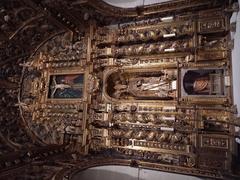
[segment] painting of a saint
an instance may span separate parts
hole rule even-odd
[[[82,98],[83,94],[84,79],[84,75],[82,74],[70,74],[65,75],[51,75],[50,78],[48,96],[48,98],[54,99],[59,98]]]
[[[205,69],[203,70],[189,70],[184,74],[183,81],[183,85],[185,92],[189,95],[222,95],[224,94],[224,90],[223,85],[224,85],[223,80],[223,70],[219,69]]]

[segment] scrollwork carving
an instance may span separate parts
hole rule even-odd
[[[93,93],[99,90],[100,86],[100,80],[94,75],[89,75],[88,80],[88,92],[92,94]]]

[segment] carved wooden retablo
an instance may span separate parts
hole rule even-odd
[[[21,119],[28,128],[32,138],[36,141],[45,145],[64,145],[68,151],[78,153],[85,161],[79,160],[79,165],[64,170],[58,177],[92,166],[111,164],[128,165],[164,171],[214,178],[221,178],[233,173],[234,158],[237,154],[234,136],[235,116],[233,103],[230,34],[230,18],[234,10],[232,1],[223,0],[219,1],[195,0],[187,1],[181,0],[181,4],[175,1],[147,6],[137,11],[113,7],[101,1],[90,1],[78,3],[85,9],[89,8],[90,19],[86,19],[83,32],[77,33],[71,29],[54,35],[37,48],[33,55],[21,64],[20,90],[17,96]],[[94,15],[91,8],[99,10]],[[103,19],[96,17],[100,13]]]

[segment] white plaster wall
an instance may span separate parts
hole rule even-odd
[[[170,0],[103,0],[106,2],[109,4],[110,4],[117,7],[128,8],[139,6],[152,4],[166,2]]]
[[[139,176],[138,180],[203,180],[202,178],[194,177],[195,176],[190,176],[179,174],[170,173],[157,171],[150,170],[144,169],[140,169]]]
[[[91,168],[84,171],[80,172],[74,176],[72,180],[100,180],[98,179],[105,180],[137,180],[138,170],[138,169],[130,167],[120,166],[101,166],[99,167]]]
[[[136,168],[124,166],[101,166],[99,167],[91,168],[84,171],[78,173],[72,180],[100,180],[98,179],[105,180],[204,180],[202,179],[197,177],[189,176],[178,174],[164,172],[151,170]]]
[[[109,4],[110,4],[117,7],[128,8],[139,6],[142,6],[143,4],[143,0],[103,0],[106,2]]]
[[[238,117],[240,114],[240,13],[238,12],[239,13],[235,13],[232,15],[231,22],[237,22],[236,32],[235,33],[231,33],[232,35],[232,39],[234,39],[234,48],[232,51],[232,60],[233,84],[233,90],[234,104],[236,104],[238,109]],[[239,4],[240,4],[240,0],[239,0]]]

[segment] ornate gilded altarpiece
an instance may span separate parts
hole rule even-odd
[[[38,50],[36,54],[25,63],[21,79],[22,91],[19,95],[19,102],[21,106],[22,117],[27,125],[32,131],[32,136],[47,144],[67,144],[72,151],[76,151],[84,155],[110,154],[112,159],[96,159],[91,166],[105,164],[121,164],[172,172],[215,178],[223,178],[224,174],[231,174],[231,168],[235,154],[234,129],[233,122],[235,118],[232,97],[230,19],[231,11],[228,11],[229,7],[225,1],[222,5],[217,4],[211,8],[190,10],[189,12],[175,11],[158,15],[158,5],[155,6],[155,13],[142,15],[137,18],[115,24],[101,26],[96,22],[90,21],[85,33],[76,39],[73,33],[67,32],[54,37]]]

